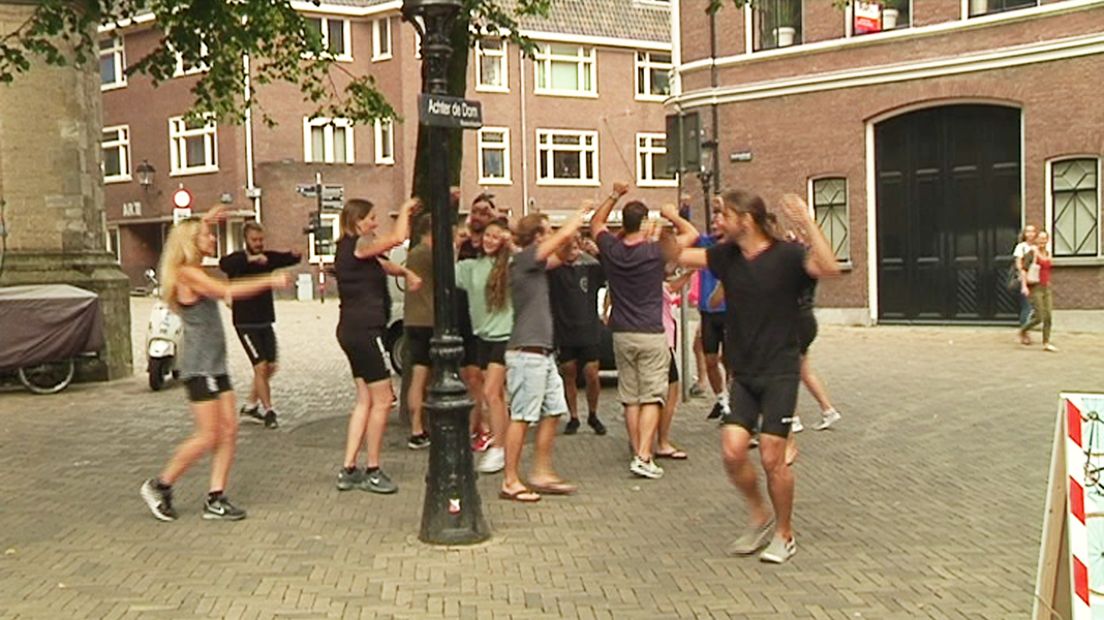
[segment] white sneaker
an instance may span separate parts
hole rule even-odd
[[[761,561],[769,563],[781,564],[786,562],[796,554],[796,539],[792,537],[788,540],[783,540],[775,535],[767,548],[763,550],[759,557]]]
[[[819,431],[827,429],[840,420],[842,416],[836,409],[832,408],[822,414],[822,421],[814,429]]]
[[[664,470],[655,464],[654,460],[644,461],[638,456],[634,457],[629,469],[634,474],[641,477],[652,479],[658,479],[663,476]]]
[[[496,473],[504,469],[505,463],[505,453],[504,448],[497,446],[492,446],[486,450],[477,467],[477,471],[481,473],[488,474]]]
[[[791,429],[793,433],[799,433],[803,431],[804,427],[799,417],[799,416],[794,415],[791,420]]]

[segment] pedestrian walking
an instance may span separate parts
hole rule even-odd
[[[1033,251],[1038,229],[1034,224],[1027,224],[1021,232],[1018,242],[1013,251],[1013,257],[1014,263],[1010,280],[1010,288],[1016,293],[1019,300],[1019,325],[1021,329],[1020,340],[1024,344],[1031,344],[1030,335],[1021,330],[1031,319],[1033,307],[1029,296],[1023,293],[1022,286],[1026,268],[1024,261],[1024,256]]]
[[[548,277],[558,362],[563,378],[566,400],[570,418],[563,431],[565,435],[574,435],[581,426],[578,409],[578,377],[581,372],[585,381],[585,392],[588,410],[587,424],[597,435],[605,435],[607,430],[598,415],[600,388],[598,343],[601,335],[601,319],[598,308],[598,294],[605,281],[603,269],[596,258],[584,251],[582,238],[577,234],[558,251],[559,265],[548,270]]]
[[[511,233],[506,220],[496,219],[487,224],[481,235],[483,253],[477,257],[459,261],[456,266],[456,287],[467,292],[472,330],[478,341],[477,362],[482,374],[482,399],[486,406],[492,432],[491,443],[476,467],[482,473],[496,473],[505,467],[505,435],[508,423],[505,396],[506,372],[505,353],[514,322],[514,317],[509,288],[509,263],[511,256]]]
[[[1039,230],[1036,235],[1033,248],[1022,257],[1023,264],[1021,293],[1030,298],[1033,309],[1033,316],[1020,330],[1021,341],[1026,345],[1030,345],[1031,341],[1028,332],[1041,323],[1043,331],[1043,349],[1046,353],[1059,351],[1051,342],[1052,328],[1053,296],[1051,284],[1051,276],[1053,260],[1048,247],[1049,236],[1046,230]]]
[[[795,243],[783,241],[776,235],[765,204],[761,197],[746,191],[732,190],[723,193],[723,228],[726,241],[707,250],[695,249],[684,251],[679,261],[685,266],[711,269],[722,283],[728,307],[724,353],[733,378],[731,385],[731,414],[723,418],[722,455],[730,480],[743,494],[750,507],[750,530],[735,541],[730,550],[733,554],[748,555],[763,549],[760,560],[782,564],[797,552],[792,523],[794,472],[785,462],[785,450],[800,381],[800,355],[798,333],[800,319],[799,298],[810,280],[839,273],[835,256],[800,197],[787,194],[782,204],[786,216],[810,242],[810,251]],[[759,448],[774,515],[770,514],[758,487],[757,476],[748,458],[750,438],[761,415],[762,423]]]
[[[606,223],[612,209],[628,190],[627,184],[615,183],[613,191],[597,210],[591,222],[591,227],[599,247],[599,256],[609,282],[612,307],[610,322],[618,371],[618,394],[624,408],[627,430],[635,453],[628,469],[637,476],[653,479],[662,478],[663,470],[653,462],[653,446],[667,393],[670,355],[664,333],[662,317],[665,259],[658,243],[650,240],[642,226],[648,215],[648,207],[641,201],[631,201],[622,208],[623,236],[618,238],[609,231]],[[665,204],[660,213],[677,227],[679,247],[688,247],[698,236],[698,232],[689,222],[679,216],[677,207]]]
[[[714,398],[714,404],[706,419],[718,419],[731,412],[727,384],[727,373],[722,364],[720,353],[725,337],[725,316],[727,308],[723,298],[715,305],[711,305],[720,283],[716,275],[707,268],[698,271],[699,285],[699,314],[701,318],[701,345],[705,363],[706,376]],[[722,210],[716,207],[713,211],[709,234],[700,235],[695,243],[695,247],[707,249],[721,241]]]
[[[573,240],[591,206],[585,205],[555,233],[550,232],[548,220],[540,214],[525,215],[517,225],[517,243],[521,250],[510,260],[509,283],[514,312],[514,324],[506,355],[508,392],[510,397],[510,421],[506,437],[506,462],[500,498],[522,502],[540,501],[541,494],[567,495],[575,492],[576,487],[564,481],[554,469],[552,459],[553,448],[559,417],[568,412],[563,383],[555,358],[554,327],[547,272],[560,266],[557,251]],[[521,453],[530,423],[538,426],[533,466],[526,485],[521,480],[519,472]]]
[[[337,487],[340,491],[358,489],[384,494],[395,493],[399,488],[380,467],[380,454],[388,416],[394,400],[389,359],[382,343],[391,309],[387,276],[405,277],[407,289],[418,290],[422,280],[410,270],[386,260],[386,252],[402,244],[407,239],[412,211],[420,205],[415,198],[402,205],[392,230],[388,234],[377,235],[378,224],[373,203],[358,198],[346,201],[341,216],[342,235],[337,244],[334,264],[340,301],[337,339],[350,364],[356,392],[356,400],[348,424],[343,466],[338,474]],[[360,469],[357,465],[362,447],[366,454],[365,468]]]
[[[163,299],[181,316],[183,328],[178,365],[194,418],[195,428],[193,435],[179,446],[158,477],[145,480],[140,489],[140,495],[156,518],[163,521],[174,521],[178,516],[173,504],[173,486],[189,467],[208,453],[212,453],[210,484],[203,511],[203,518],[210,520],[239,520],[246,517],[246,511],[231,503],[225,494],[231,466],[234,460],[238,427],[238,415],[226,363],[226,342],[218,302],[247,299],[289,284],[286,274],[270,273],[228,282],[212,278],[203,269],[203,258],[216,255],[217,241],[210,228],[223,217],[222,207],[215,207],[201,218],[188,218],[173,227],[163,249],[160,267]]]
[[[277,370],[277,340],[274,328],[275,318],[273,295],[269,289],[253,297],[234,302],[231,307],[234,327],[253,368],[253,381],[248,399],[241,409],[240,414],[245,419],[263,423],[266,428],[273,429],[278,428],[278,420],[271,394],[271,380]],[[259,222],[251,221],[243,225],[243,241],[244,249],[228,254],[219,261],[219,266],[232,282],[238,279],[262,275],[297,264],[301,259],[300,253],[265,250],[265,230]]]
[[[678,337],[678,328],[674,313],[675,308],[681,304],[681,291],[695,274],[691,269],[679,274],[674,269],[680,250],[674,237],[669,231],[665,231],[661,241],[661,246],[672,272],[664,284],[663,324],[670,357],[668,376],[668,389],[657,432],[657,440],[654,455],[656,459],[684,460],[688,458],[687,453],[674,445],[671,440],[670,433],[681,395],[681,382],[676,356]]]
[[[411,434],[406,445],[412,450],[428,448],[430,444],[429,436],[425,429],[424,405],[431,365],[430,349],[434,328],[434,284],[432,252],[432,218],[427,214],[417,221],[411,238],[418,242],[407,255],[406,267],[422,280],[422,286],[415,290],[407,287],[404,294],[404,336],[412,367],[406,399],[411,425]]]
[[[486,408],[483,398],[483,373],[479,364],[479,338],[474,334],[467,290],[456,288],[457,324],[458,332],[462,339],[464,349],[460,373],[474,404],[470,425],[472,449],[477,452],[483,452],[491,446],[491,434],[484,414]],[[496,217],[497,209],[490,194],[484,192],[477,196],[472,202],[466,225],[458,230],[459,242],[456,251],[456,261],[479,258],[483,253],[482,238],[487,225]],[[458,206],[459,192],[453,194]]]

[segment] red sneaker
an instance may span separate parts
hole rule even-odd
[[[491,444],[492,438],[491,434],[483,432],[477,434],[473,434],[472,441],[472,450],[475,452],[485,452]]]

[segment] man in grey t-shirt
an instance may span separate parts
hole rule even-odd
[[[590,225],[600,248],[599,258],[606,272],[613,304],[610,327],[613,332],[615,357],[617,362],[619,397],[625,409],[626,426],[635,454],[629,470],[639,477],[659,479],[664,471],[653,462],[653,444],[667,393],[670,356],[662,320],[665,261],[658,243],[648,239],[641,226],[648,216],[648,207],[641,201],[630,201],[622,210],[623,234],[619,239],[607,229],[606,222],[613,207],[629,188],[625,183],[615,183],[613,192],[598,209]],[[698,236],[697,229],[680,216],[675,205],[664,205],[660,213],[676,226],[679,245],[684,248],[692,245]]]
[[[522,250],[511,260],[509,277],[514,315],[514,326],[505,357],[511,421],[506,433],[506,458],[501,498],[524,502],[538,502],[541,493],[565,495],[575,492],[575,487],[559,477],[552,466],[552,449],[559,417],[567,412],[562,383],[554,355],[553,324],[546,270],[560,265],[556,251],[572,239],[590,208],[583,207],[556,233],[550,234],[548,221],[538,213],[523,217],[517,226],[516,239]],[[529,424],[539,422],[533,467],[528,478],[531,489],[522,484],[518,471],[522,449]]]

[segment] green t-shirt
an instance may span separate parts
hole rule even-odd
[[[474,334],[483,340],[499,342],[509,340],[513,325],[513,309],[509,302],[509,295],[507,295],[507,308],[491,312],[487,305],[486,292],[486,285],[494,264],[494,257],[483,256],[475,259],[462,260],[456,264],[456,286],[468,292],[470,315]]]

